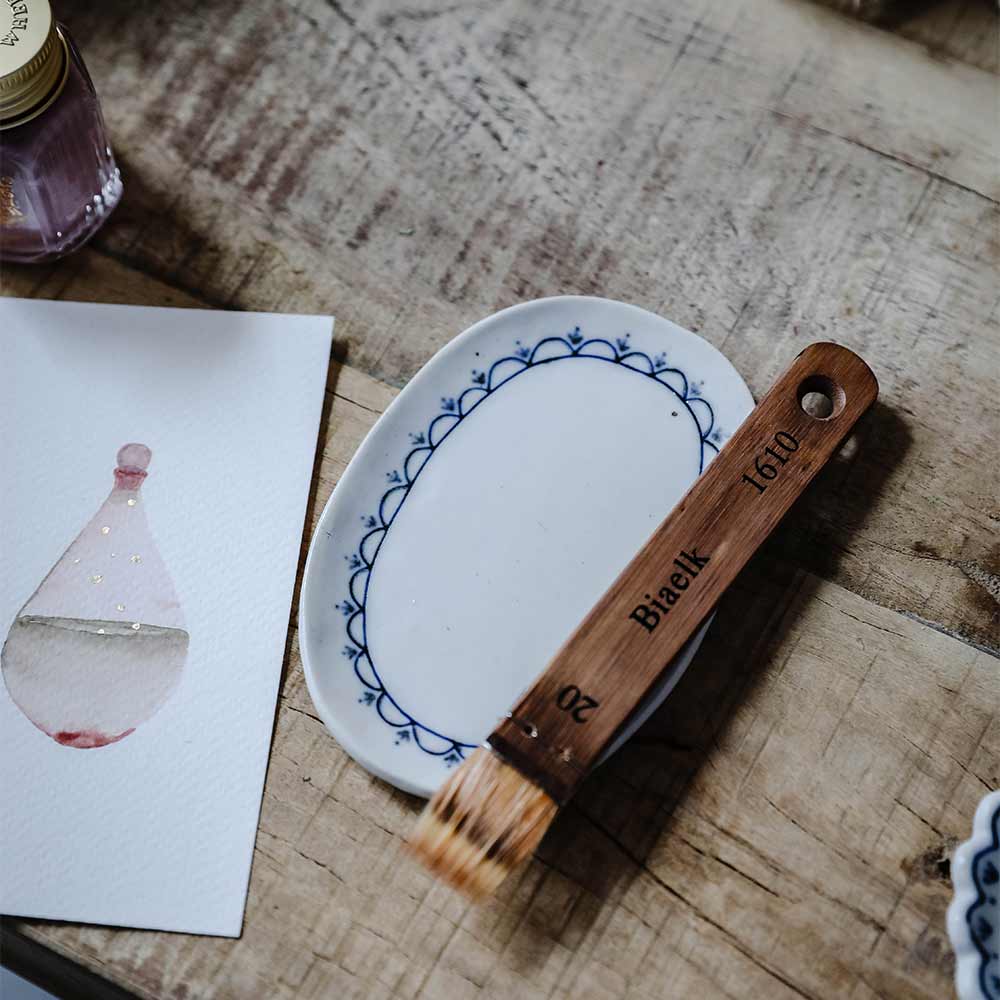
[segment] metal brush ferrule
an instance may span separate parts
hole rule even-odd
[[[557,746],[544,738],[537,727],[529,721],[509,714],[482,745],[487,748],[548,794],[561,807],[566,802],[586,775],[586,771],[578,765],[570,748]]]

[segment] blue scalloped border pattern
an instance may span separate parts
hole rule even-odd
[[[706,464],[706,449],[716,453],[728,435],[716,425],[714,410],[702,394],[702,383],[690,380],[680,369],[670,366],[665,352],[653,356],[632,348],[629,333],[611,340],[585,337],[578,326],[565,335],[544,337],[532,347],[516,341],[513,351],[482,370],[472,370],[471,384],[455,396],[442,397],[439,411],[424,430],[409,434],[412,447],[398,468],[386,473],[387,487],[375,513],[363,516],[364,534],[354,551],[345,556],[351,573],[347,595],[335,607],[344,615],[347,640],[342,650],[362,686],[359,703],[372,707],[383,721],[395,730],[395,745],[412,744],[451,767],[461,762],[474,746],[453,739],[416,720],[395,701],[382,682],[368,651],[365,608],[371,576],[380,548],[407,495],[436,449],[486,398],[524,372],[539,365],[577,358],[588,358],[626,367],[663,385],[688,411],[701,433],[700,473]]]
[[[971,876],[977,892],[977,900],[967,909],[966,916],[971,940],[980,956],[979,982],[985,1000],[1000,1000],[1000,957],[996,951],[990,950],[991,938],[996,941],[997,928],[995,922],[1000,914],[997,903],[1000,892],[1000,806],[992,815],[991,826],[992,842],[974,855],[970,868]],[[988,908],[993,911],[993,924],[987,917]]]

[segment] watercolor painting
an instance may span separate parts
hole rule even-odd
[[[149,531],[141,490],[152,453],[145,444],[129,443],[119,448],[112,492],[24,605],[13,622],[0,655],[4,683],[14,703],[35,726],[63,746],[88,749],[119,742],[158,711],[178,684],[190,644],[173,584]]]

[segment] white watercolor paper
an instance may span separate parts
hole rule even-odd
[[[0,641],[4,641],[0,703],[0,911],[14,915],[233,936],[240,933],[329,358],[333,318],[0,299]]]

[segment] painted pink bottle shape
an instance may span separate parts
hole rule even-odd
[[[186,659],[189,640],[174,587],[149,531],[141,490],[152,452],[144,444],[130,443],[119,449],[112,491],[98,511],[43,580],[13,621],[0,657],[4,681],[11,698],[34,725],[65,747],[94,748],[118,742],[158,711],[176,687]]]

